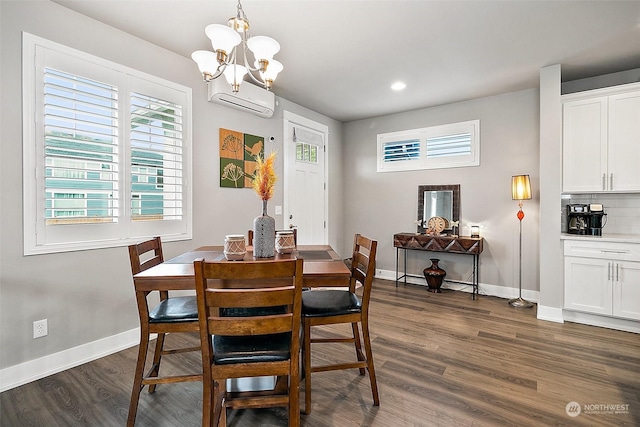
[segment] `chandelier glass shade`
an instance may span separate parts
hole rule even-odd
[[[205,33],[211,41],[213,51],[201,50],[193,52],[192,59],[196,62],[205,82],[208,82],[223,75],[232,88],[233,92],[238,92],[245,75],[249,75],[252,80],[270,91],[279,72],[283,71],[283,65],[272,57],[281,49],[279,43],[272,38],[265,36],[258,36],[250,37],[248,33],[250,26],[239,0],[237,8],[237,15],[229,19],[227,25],[217,24],[210,24],[205,29]],[[254,59],[252,63],[249,58],[249,51]]]

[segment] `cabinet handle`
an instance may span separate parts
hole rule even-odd
[[[602,190],[606,190],[606,174],[603,174],[602,179]]]
[[[609,190],[613,190],[613,173],[611,173],[610,177],[610,181]]]
[[[608,273],[608,275],[607,280],[611,280],[612,265],[609,261],[607,269]]]
[[[616,264],[616,281],[620,282],[619,281],[619,273],[620,265],[618,264]]]

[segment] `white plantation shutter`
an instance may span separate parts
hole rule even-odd
[[[178,220],[182,218],[183,210],[183,191],[182,168],[183,162],[182,143],[183,139],[182,106],[156,98],[133,92],[131,96],[131,183],[131,214],[134,220]]]
[[[479,136],[479,120],[463,122],[405,131],[395,132],[378,135],[378,172],[399,171],[474,166],[479,166],[480,141]]]
[[[25,255],[125,245],[159,234],[165,240],[178,240],[191,238],[191,196],[187,181],[190,176],[191,96],[190,89],[54,43],[28,34],[23,34],[24,152],[24,251]]]
[[[433,158],[454,156],[467,155],[471,153],[471,133],[462,133],[464,134],[447,135],[436,137],[426,138],[426,154],[427,158]]]
[[[44,120],[45,188],[46,224],[53,224],[101,222],[116,222],[118,215],[118,122],[117,87],[48,68],[44,69]]]
[[[420,157],[420,139],[414,139],[410,140],[398,141],[383,143],[383,160],[385,163],[390,162],[403,161],[417,159]]]

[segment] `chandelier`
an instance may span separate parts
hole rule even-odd
[[[205,29],[205,33],[211,41],[214,52],[203,50],[193,51],[192,58],[197,64],[205,82],[209,82],[223,75],[232,88],[234,93],[238,92],[245,75],[249,75],[252,80],[266,89],[270,90],[277,75],[283,69],[283,65],[272,57],[280,50],[279,42],[267,36],[249,36],[249,22],[238,0],[236,16],[229,19],[227,25],[217,24],[210,24]],[[248,55],[249,49],[252,53],[254,61],[252,66]],[[257,73],[259,77],[253,74]]]

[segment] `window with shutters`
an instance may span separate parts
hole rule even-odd
[[[470,121],[397,132],[379,134],[377,138],[377,172],[383,172],[444,168],[478,166],[480,154],[479,125],[479,120]]]
[[[23,52],[24,136],[24,254],[34,254],[126,245],[158,234],[166,240],[191,239],[190,189],[187,184],[190,175],[191,93],[190,89],[28,34],[24,34]]]

